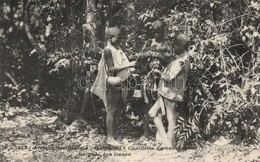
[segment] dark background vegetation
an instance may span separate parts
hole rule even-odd
[[[259,124],[260,76],[259,72],[260,58],[260,3],[256,0],[126,0],[1,0],[0,5],[0,74],[1,83],[0,88],[2,108],[7,111],[4,105],[18,106],[30,108],[37,107],[42,109],[49,108],[63,111],[68,113],[63,113],[64,122],[71,122],[76,111],[80,110],[84,91],[77,86],[78,79],[84,75],[88,78],[93,77],[93,68],[98,61],[105,42],[105,29],[110,26],[118,26],[122,29],[124,36],[124,49],[129,56],[141,51],[144,45],[151,37],[150,25],[154,20],[161,19],[167,23],[167,33],[170,40],[178,32],[182,32],[190,36],[192,41],[190,49],[192,60],[186,100],[184,105],[189,109],[187,119],[178,118],[179,126],[177,130],[179,144],[182,148],[188,139],[196,139],[197,143],[203,139],[210,139],[213,135],[220,134],[234,138],[238,141],[255,142]]]

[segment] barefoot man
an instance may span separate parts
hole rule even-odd
[[[106,112],[107,142],[110,145],[116,146],[120,145],[118,141],[117,142],[115,138],[117,130],[120,117],[120,113],[125,104],[127,95],[126,79],[130,76],[130,72],[135,65],[135,62],[129,62],[129,61],[125,54],[119,46],[121,39],[121,31],[116,27],[112,27],[106,30],[106,35],[108,39],[107,45],[104,49],[101,59],[99,63],[98,72],[96,79],[90,91],[100,97],[103,101],[105,106]]]
[[[176,120],[177,114],[176,109],[176,105],[178,101],[183,101],[183,97],[189,70],[189,62],[188,49],[190,38],[186,35],[182,34],[178,34],[175,38],[173,43],[175,49],[175,53],[177,56],[172,59],[172,60],[163,71],[161,79],[159,83],[158,90],[160,96],[149,112],[150,117],[152,118],[160,135],[162,139],[162,147],[169,147],[176,148],[176,141],[174,133],[174,129],[176,125]],[[162,119],[159,115],[159,111],[165,112],[168,122],[168,132],[166,133],[162,120]]]

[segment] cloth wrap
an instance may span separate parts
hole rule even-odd
[[[109,77],[109,73],[107,65],[105,59],[104,52],[102,52],[101,60],[100,61],[98,65],[98,73],[95,81],[93,84],[93,85],[90,90],[93,94],[97,95],[103,101],[105,108],[107,108],[109,103],[109,99],[108,98],[110,94],[109,94],[108,90],[108,86],[114,86],[112,85],[108,85],[107,82],[107,78]],[[121,49],[117,49],[112,45],[108,42],[106,48],[109,48],[111,51],[113,62],[115,67],[117,66],[121,66],[122,64],[129,63],[129,61],[125,54]],[[117,76],[120,77],[123,82],[118,84],[120,84],[120,89],[116,89],[122,91],[121,96],[123,101],[126,102],[127,96],[127,86],[124,82],[131,74],[129,68],[125,68],[117,73]]]
[[[176,59],[175,59],[171,61],[167,67],[164,70],[157,89],[159,94],[160,94],[159,101],[163,116],[165,113],[165,108],[163,100],[164,98],[170,100],[179,101],[183,101],[184,92],[186,88],[186,84],[190,67],[189,56],[187,52],[180,54]]]

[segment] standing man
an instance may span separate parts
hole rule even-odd
[[[116,27],[107,28],[106,35],[108,39],[107,45],[104,49],[103,54],[102,52],[102,57],[99,63],[98,72],[96,79],[91,89],[91,92],[98,96],[103,100],[105,107],[107,115],[106,115],[107,137],[108,135],[107,142],[110,145],[116,145],[114,146],[120,145],[118,141],[117,142],[115,138],[117,130],[120,117],[120,113],[125,104],[127,96],[127,91],[126,82],[127,78],[131,75],[131,67],[135,67],[135,61],[131,62],[130,63],[128,59],[125,54],[120,47],[121,35],[121,31]]]
[[[176,57],[174,57],[164,70],[158,87],[158,91],[160,95],[159,99],[155,103],[152,107],[149,112],[150,117],[152,118],[160,135],[162,139],[162,147],[169,147],[176,148],[176,137],[174,133],[174,130],[176,126],[176,121],[177,115],[176,106],[177,102],[183,101],[184,92],[186,88],[186,82],[188,77],[188,73],[190,68],[188,49],[190,39],[187,35],[183,34],[178,34],[175,38],[173,43],[175,50]],[[166,116],[168,121],[168,130],[166,134],[166,132],[161,118],[159,115],[160,110],[166,112]]]

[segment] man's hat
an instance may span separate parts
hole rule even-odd
[[[106,38],[113,37],[118,35],[121,34],[121,30],[119,28],[115,27],[111,27],[107,29],[106,34]]]

